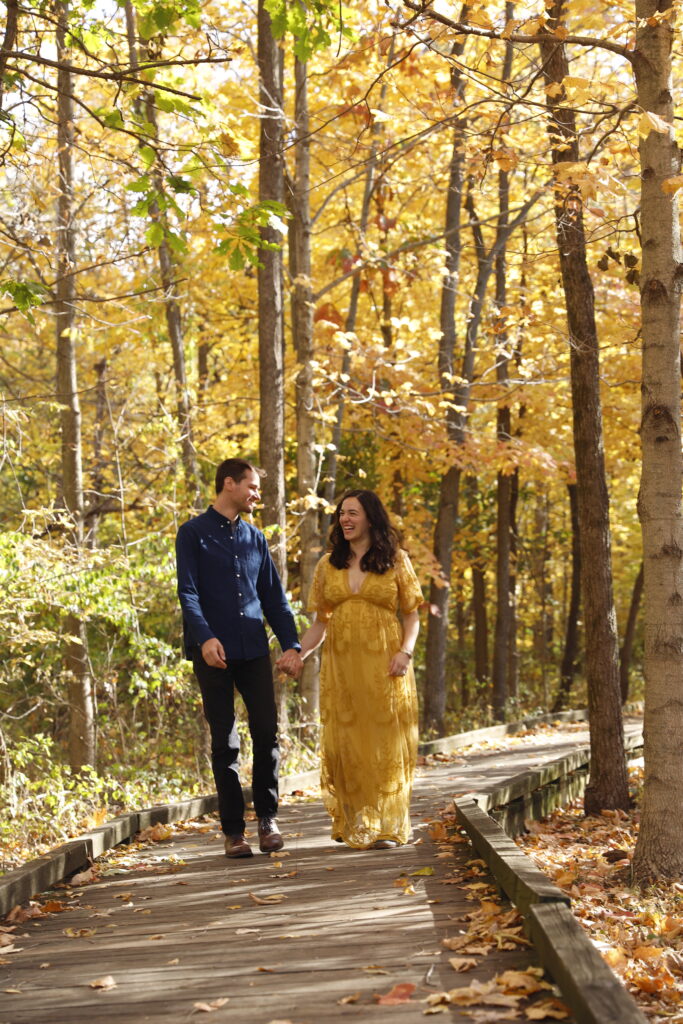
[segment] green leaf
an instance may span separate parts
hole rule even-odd
[[[435,871],[432,866],[428,866],[412,872],[411,873],[412,876],[429,876],[434,875]]]
[[[166,239],[171,249],[177,254],[182,255],[187,253],[187,245],[183,238],[168,229],[166,235]]]
[[[153,222],[146,230],[145,235],[147,242],[154,247],[159,247],[164,240],[165,235],[163,225],[158,222]]]
[[[194,194],[195,191],[191,183],[187,179],[177,175],[169,175],[167,178],[168,183],[174,192],[182,194]]]
[[[117,129],[123,127],[124,121],[120,111],[116,107],[113,110],[101,113],[101,118],[105,126],[113,129]]]
[[[145,192],[150,189],[151,183],[148,175],[143,175],[137,180],[126,185],[126,190],[133,192]]]
[[[145,166],[149,168],[154,162],[156,158],[156,154],[154,149],[146,144],[140,147],[139,152]]]

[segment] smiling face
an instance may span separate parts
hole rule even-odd
[[[260,500],[260,477],[254,470],[248,470],[240,481],[236,482],[232,477],[226,477],[224,487],[229,496],[231,504],[236,514],[251,513]]]
[[[354,497],[347,497],[342,503],[339,513],[339,522],[344,538],[350,542],[364,541],[369,539],[370,531],[370,523],[363,507],[359,500]]]

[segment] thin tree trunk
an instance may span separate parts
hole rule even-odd
[[[366,164],[366,172],[360,217],[358,223],[358,247],[360,251],[367,233],[373,194],[376,187],[380,145],[384,130],[381,120],[376,120],[371,127],[372,139],[370,152]],[[338,455],[341,445],[345,407],[344,395],[342,391],[337,408],[332,435],[332,441],[325,467],[325,481],[324,494],[327,504],[331,506],[335,501],[337,490],[337,479]],[[345,325],[345,332],[350,333],[355,331],[361,283],[361,270],[353,275],[349,303]],[[325,512],[321,518],[321,531],[325,542],[331,521],[331,515]],[[351,365],[349,352],[345,350],[342,358],[341,373],[342,378],[348,374]],[[377,108],[382,111],[387,91],[387,77],[382,81]],[[387,68],[393,61],[395,38],[392,34],[387,60]]]
[[[108,416],[107,381],[107,358],[103,358],[96,363],[94,368],[97,376],[95,391],[95,419],[93,440],[92,489],[90,493],[90,501],[92,506],[87,515],[87,527],[86,544],[94,550],[97,546],[99,524],[102,516],[96,509],[103,504],[105,483],[104,475],[103,443],[105,426]]]
[[[637,620],[641,602],[644,585],[644,569],[642,561],[633,587],[623,642],[620,651],[620,684],[622,705],[629,700],[629,673],[635,636]]]
[[[57,354],[57,397],[61,407],[62,498],[73,522],[71,541],[77,550],[83,544],[83,493],[81,418],[77,376],[75,286],[76,267],[74,209],[74,116],[73,85],[71,72],[62,67],[58,73],[57,145],[58,151],[57,270],[55,311]],[[69,710],[69,758],[72,771],[95,763],[95,738],[94,705],[85,624],[80,615],[70,612],[65,616],[65,667],[68,680]],[[56,49],[58,61],[69,64],[68,29],[69,12],[67,3],[57,3]]]
[[[587,264],[581,193],[575,186],[567,186],[558,175],[555,209],[557,238],[569,331],[574,443],[576,465],[582,565],[582,593],[585,628],[585,654],[591,746],[590,777],[583,804],[587,813],[598,813],[603,809],[626,808],[629,801],[619,686],[617,625],[613,599],[608,495],[604,461],[599,368],[599,349],[595,319],[593,286]],[[548,130],[554,166],[579,161],[579,153],[575,111],[567,105],[562,81],[570,73],[564,46],[554,31],[562,28],[562,0],[555,0],[549,10],[548,32],[540,45],[545,82],[555,87],[547,96],[549,115]]]
[[[192,405],[187,376],[182,319],[176,280],[176,269],[170,247],[165,237],[157,248],[157,257],[164,298],[164,311],[172,355],[176,402],[176,420],[179,432],[182,463],[188,500],[197,510],[203,506],[200,476],[193,436]],[[145,144],[155,150],[156,157],[152,166],[151,177],[157,192],[161,195],[164,190],[163,173],[157,150],[158,140],[158,121],[153,92],[148,89],[135,104],[137,116],[144,120],[151,128],[151,133],[144,135]],[[126,26],[130,65],[134,69],[138,67],[139,59],[135,9],[131,0],[125,0]],[[168,227],[167,220],[155,201],[150,207],[150,215],[153,222],[160,224],[166,234]]]
[[[299,368],[296,380],[297,487],[300,505],[299,526],[300,552],[299,571],[301,602],[306,609],[314,571],[321,552],[316,492],[317,478],[317,459],[314,447],[316,438],[316,422],[314,417],[313,362],[314,355],[311,262],[310,173],[310,146],[307,89],[307,65],[295,58],[295,173],[289,189],[289,207],[291,215],[289,234],[289,258],[292,283],[291,304],[293,341]],[[314,652],[305,665],[299,685],[303,705],[302,714],[307,722],[317,720],[319,709],[319,660]],[[315,731],[309,726],[304,729],[304,734],[312,738]]]
[[[282,236],[274,226],[261,227],[261,239],[278,247],[274,249],[263,248],[260,253],[261,265],[258,270],[259,390],[260,401],[259,428],[260,464],[266,472],[263,482],[263,522],[268,532],[270,548],[277,568],[285,584],[287,575],[286,552],[286,510],[284,464],[284,389],[283,272]],[[258,45],[260,132],[259,165],[259,201],[284,202],[284,187],[283,133],[284,129],[283,50],[273,36],[271,20],[264,0],[258,0]]]
[[[19,5],[18,0],[5,0],[6,8],[7,9],[4,35],[0,49],[0,109],[2,109],[2,104],[5,81],[4,80],[8,54],[14,50],[18,32],[18,25]]]
[[[581,582],[580,525],[579,521],[577,485],[571,482],[568,486],[572,543],[570,598],[568,607],[564,650],[560,671],[560,686],[552,710],[555,714],[567,707],[569,696],[576,672],[578,656],[578,643]]]
[[[635,876],[641,882],[680,879],[683,869],[683,756],[683,702],[680,695],[683,670],[683,629],[681,619],[683,600],[683,529],[681,499],[683,480],[680,397],[680,300],[683,259],[680,240],[679,207],[675,190],[665,190],[665,180],[681,173],[681,154],[675,139],[672,64],[674,33],[672,0],[636,0],[636,45],[634,60],[639,107],[661,121],[640,130],[642,267],[641,288],[643,355],[641,440],[643,465],[638,506],[643,538],[644,582],[644,639],[645,708],[644,729],[645,780],[640,828],[633,864]]]

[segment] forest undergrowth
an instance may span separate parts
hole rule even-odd
[[[683,881],[640,888],[632,883],[631,863],[638,834],[643,775],[643,760],[634,760],[629,765],[634,807],[629,813],[619,810],[603,811],[599,817],[585,817],[579,801],[557,811],[542,821],[526,821],[527,832],[516,841],[548,876],[571,897],[572,910],[608,964],[622,980],[645,1014],[656,1024],[683,1021]]]

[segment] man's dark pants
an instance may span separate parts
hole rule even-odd
[[[270,659],[266,656],[247,660],[230,660],[226,669],[208,666],[199,652],[193,658],[194,671],[200,687],[204,712],[211,734],[212,767],[217,791],[221,826],[225,835],[237,835],[245,832],[244,814],[245,804],[239,777],[239,739],[234,708],[234,688],[238,690],[245,704],[253,748],[253,767],[252,790],[257,817],[275,817],[277,813],[279,752],[277,737],[277,716]]]

